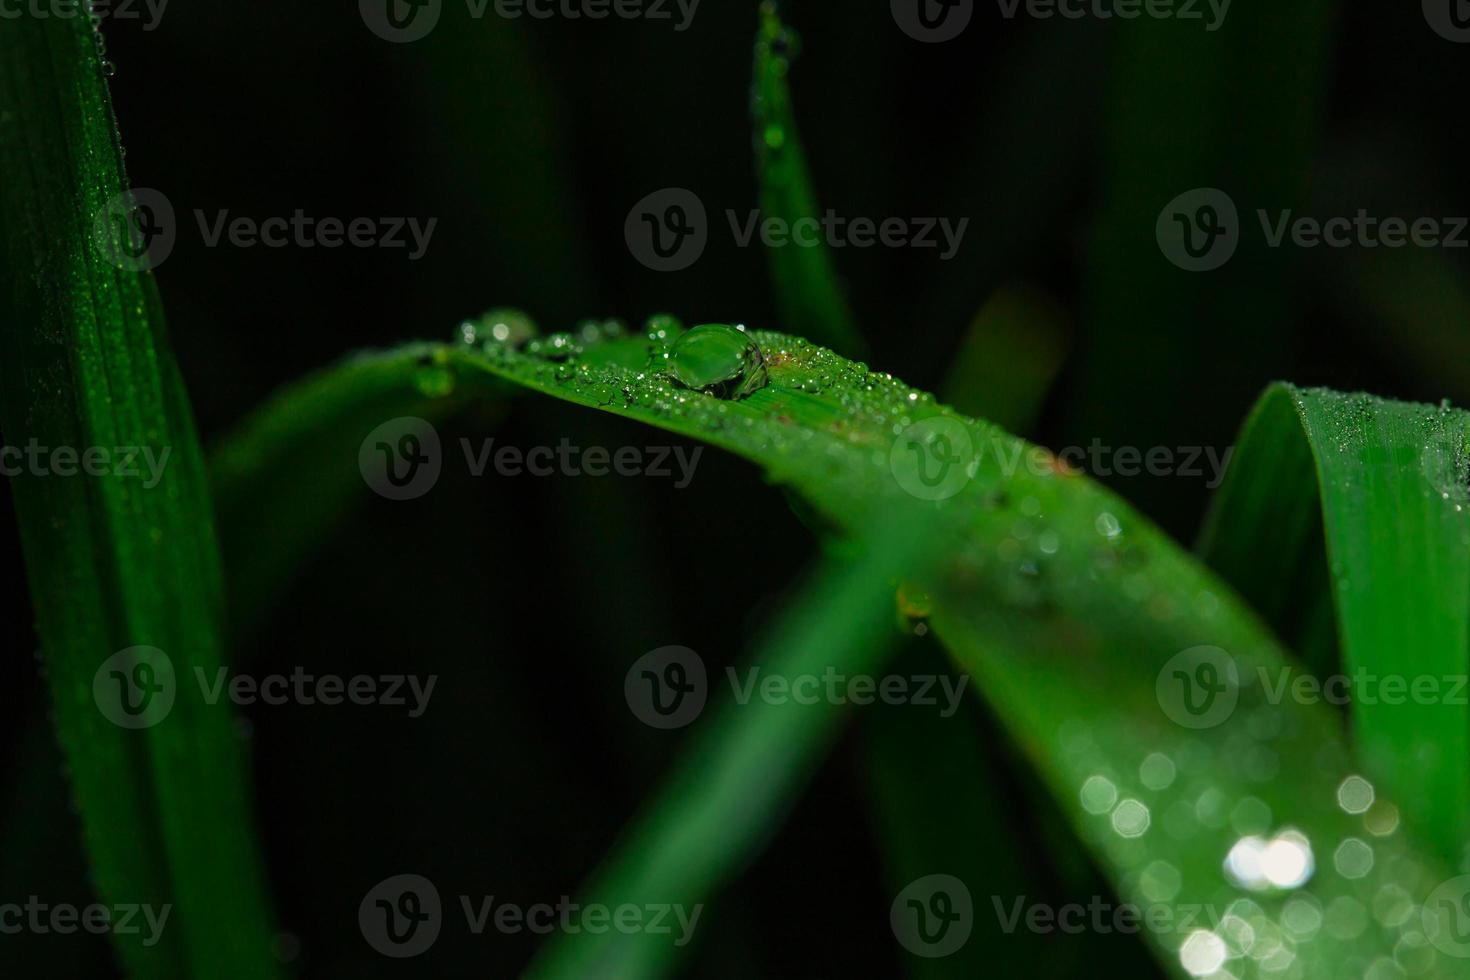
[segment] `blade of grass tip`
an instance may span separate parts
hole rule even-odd
[[[1459,695],[1470,667],[1470,490],[1467,486],[1469,412],[1279,385],[1268,390],[1252,413],[1202,539],[1201,554],[1274,618],[1289,603],[1315,600],[1289,577],[1303,560],[1329,570],[1341,645],[1341,686],[1322,689],[1330,696],[1350,695],[1351,729],[1368,770],[1397,798],[1416,804],[1405,816],[1448,862],[1459,864],[1470,836],[1470,710]],[[1319,522],[1325,533],[1325,557],[1310,532]]]
[[[1284,936],[1302,907],[1343,910],[1399,902],[1400,912],[1291,940],[1304,977],[1334,978],[1394,953],[1402,938],[1398,923],[1450,881],[1450,866],[1395,817],[1415,800],[1379,798],[1365,810],[1356,805],[1370,788],[1330,706],[1275,696],[1268,681],[1299,667],[1235,592],[1116,495],[1070,470],[1052,454],[935,404],[931,397],[795,337],[753,330],[748,339],[763,353],[764,371],[745,380],[765,383],[742,398],[719,398],[678,387],[670,378],[659,347],[628,364],[599,348],[569,364],[504,344],[475,351],[485,370],[549,395],[702,439],[764,465],[771,480],[805,496],[828,524],[858,536],[878,515],[939,506],[964,524],[946,538],[950,569],[941,579],[913,581],[932,597],[934,634],[944,642],[1033,765],[1126,905],[1151,915],[1140,925],[1152,951],[1175,976],[1195,975],[1246,951],[1239,931],[1195,927],[1200,909],[1234,910],[1257,936]],[[1434,943],[1414,947],[1425,976],[1459,976],[1443,902],[1425,908],[1420,923]],[[1340,805],[1345,786],[1355,806]]]
[[[1303,0],[1293,4],[1237,3],[1206,21],[1142,19],[1112,24],[1115,46],[1108,102],[1103,191],[1088,262],[1085,357],[1071,416],[1093,434],[1176,445],[1224,440],[1235,421],[1218,408],[1256,393],[1236,387],[1282,354],[1296,327],[1290,311],[1290,250],[1269,248],[1265,236],[1251,233],[1257,210],[1306,200],[1310,168],[1316,157],[1336,0]],[[1238,235],[1238,249],[1228,255],[1225,239],[1203,257],[1209,271],[1185,271],[1183,250],[1164,252],[1160,228],[1183,228],[1206,215],[1211,207]],[[1168,481],[1135,481],[1129,485],[1129,496],[1164,518],[1180,520],[1177,486]],[[1214,398],[1199,398],[1199,372],[1208,372]],[[1158,413],[1159,405],[1191,405],[1191,412]],[[1150,389],[1151,399],[1120,398],[1117,393]],[[1223,118],[1240,119],[1239,126],[1218,126]]]
[[[361,469],[360,451],[370,433],[398,418],[422,418],[433,424],[473,400],[490,405],[501,400],[510,389],[480,372],[459,373],[454,370],[455,348],[423,343],[384,353],[365,353],[349,357],[340,364],[284,388],[215,445],[210,454],[211,477],[231,600],[232,627],[239,631],[260,623],[299,565],[346,516],[352,502],[366,497],[369,486]]]
[[[587,901],[608,905],[656,903],[682,908],[691,921],[718,888],[756,855],[835,736],[845,711],[824,698],[813,704],[753,698],[746,702],[725,701],[691,733],[691,744],[650,804],[587,888]],[[842,675],[870,674],[879,668],[901,635],[892,622],[893,582],[937,559],[932,546],[938,538],[923,515],[901,513],[875,530],[865,554],[851,564],[828,560],[818,576],[782,619],[755,660],[767,674],[791,678],[834,671]],[[684,949],[669,936],[612,932],[562,934],[534,961],[527,975],[546,980],[667,976]]]
[[[767,0],[760,7],[760,24],[755,45],[752,108],[760,209],[763,220],[781,220],[790,228],[820,228],[816,197],[796,125],[787,77],[797,52],[797,36],[782,24],[775,3]],[[770,247],[767,252],[778,308],[786,329],[853,356],[859,356],[865,347],[842,288],[831,250],[822,240],[811,246],[793,241],[785,247]]]
[[[0,312],[0,422],[10,444],[45,447],[52,455],[13,478],[15,505],[55,716],[99,896],[105,904],[141,904],[168,915],[161,932],[113,930],[112,937],[127,972],[138,977],[275,977],[280,970],[272,954],[273,929],[251,820],[245,760],[227,706],[181,695],[196,668],[209,672],[222,664],[222,597],[218,557],[201,459],[186,396],[166,340],[153,280],[134,258],[148,253],[106,249],[139,244],[137,235],[92,235],[111,216],[131,221],[117,138],[99,51],[100,40],[85,18],[22,17],[0,31],[0,206],[4,276]],[[127,657],[104,673],[112,656],[135,646],[157,647],[169,660]],[[109,454],[101,476],[79,472],[79,461],[99,467],[97,452]],[[106,687],[130,679],[149,683],[131,693]],[[127,728],[110,717],[152,726]]]
[[[999,289],[976,315],[957,354],[941,393],[949,405],[967,414],[988,419],[1012,432],[1023,432],[1033,425],[1064,360],[1070,340],[1066,312],[1053,298],[1026,286]]]

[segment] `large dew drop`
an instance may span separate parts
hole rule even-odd
[[[678,337],[671,350],[669,371],[675,381],[686,388],[707,392],[721,398],[737,400],[745,397],[765,386],[769,380],[765,360],[758,346],[749,335],[727,324],[706,324],[694,328]]]

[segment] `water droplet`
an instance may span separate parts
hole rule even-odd
[[[1371,870],[1374,863],[1374,853],[1372,847],[1358,838],[1348,838],[1340,844],[1334,855],[1334,866],[1343,877],[1351,879],[1364,878]]]
[[[1098,533],[1111,540],[1121,535],[1121,526],[1116,516],[1108,512],[1102,512],[1095,518],[1095,527]]]
[[[644,324],[644,334],[647,340],[656,345],[671,344],[686,331],[681,320],[669,314],[656,314],[648,317]]]
[[[1187,936],[1180,948],[1179,957],[1181,965],[1191,976],[1208,977],[1220,970],[1226,960],[1228,951],[1224,940],[1212,931],[1206,930],[1195,930]]]
[[[709,392],[717,397],[738,400],[765,386],[769,380],[765,359],[759,347],[750,336],[726,324],[707,324],[696,327],[679,337],[672,347],[669,370],[675,381],[687,389]]]
[[[1086,780],[1081,788],[1080,799],[1083,808],[1090,813],[1098,815],[1108,813],[1113,807],[1117,799],[1117,790],[1112,781],[1101,775],[1093,775]]]
[[[1119,835],[1126,838],[1134,838],[1142,836],[1149,828],[1151,818],[1148,807],[1136,799],[1126,799],[1119,803],[1112,815],[1112,827]]]
[[[1374,802],[1375,790],[1367,780],[1357,775],[1349,775],[1340,785],[1337,791],[1337,799],[1341,809],[1350,814],[1361,814],[1367,812]]]

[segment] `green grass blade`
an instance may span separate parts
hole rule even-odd
[[[641,816],[588,889],[585,899],[612,907],[627,903],[675,903],[693,911],[746,863],[770,835],[837,731],[844,709],[834,704],[770,703],[754,697],[746,705],[727,699],[712,717],[693,731],[689,748],[646,813]],[[922,514],[901,514],[874,535],[869,552],[848,566],[832,558],[804,595],[792,607],[753,662],[773,677],[822,676],[830,669],[847,676],[876,673],[901,635],[891,621],[893,580],[919,570],[931,549]],[[612,932],[565,934],[545,950],[527,974],[539,978],[638,978],[666,975],[679,951],[666,936]]]
[[[805,497],[823,520],[859,538],[884,514],[937,510],[963,525],[945,538],[953,550],[944,575],[917,582],[935,597],[934,628],[1032,763],[1124,901],[1162,907],[1180,921],[1188,910],[1241,913],[1259,935],[1284,936],[1283,923],[1307,902],[1322,910],[1382,907],[1385,895],[1402,897],[1411,915],[1450,868],[1415,836],[1416,818],[1392,826],[1387,794],[1366,814],[1345,812],[1336,801],[1339,784],[1361,770],[1337,715],[1326,706],[1272,697],[1269,680],[1300,668],[1251,610],[1221,581],[1117,497],[990,424],[963,418],[885,375],[871,372],[798,338],[757,331],[770,382],[739,401],[679,389],[665,376],[659,347],[637,336],[599,342],[595,355],[556,360],[497,344],[443,349],[439,364],[458,379],[485,372],[547,394],[710,442],[762,465],[771,480]],[[1291,939],[1303,977],[1331,977],[1394,952],[1401,920],[1368,917],[1349,933]],[[1233,847],[1255,834],[1273,838],[1289,830],[1303,834],[1316,867],[1309,879],[1295,887],[1260,887],[1260,881],[1227,877],[1222,864]],[[1238,680],[1204,724],[1183,710],[1179,689],[1169,684],[1179,654],[1203,645],[1222,649]],[[908,460],[943,461],[919,424],[948,437],[959,485],[951,499],[934,502]],[[1145,936],[1165,966],[1181,977],[1213,940],[1178,929]],[[1343,877],[1334,866],[1335,851],[1350,837],[1369,843],[1376,860],[1360,877]],[[1456,962],[1425,946],[1423,976],[1455,976]],[[1418,801],[1401,797],[1392,801],[1412,814]],[[1301,854],[1289,837],[1278,844]]]
[[[959,348],[941,392],[947,403],[963,413],[988,419],[1010,431],[1024,432],[1033,425],[1062,366],[1070,339],[1066,312],[1056,300],[1034,289],[1009,287],[998,290],[974,317]]]
[[[1178,445],[1177,439],[1224,441],[1236,420],[1212,407],[1254,397],[1255,377],[1284,368],[1285,338],[1295,336],[1290,300],[1292,273],[1285,251],[1270,249],[1256,226],[1256,210],[1306,204],[1330,74],[1330,54],[1337,0],[1304,0],[1290,4],[1236,2],[1223,12],[1216,29],[1147,17],[1111,25],[1115,45],[1105,126],[1102,200],[1091,237],[1084,317],[1086,354],[1073,407],[1076,421],[1089,435],[1125,433],[1156,445]],[[1177,196],[1202,188],[1222,189],[1238,208],[1239,248],[1227,264],[1208,273],[1184,272],[1164,257],[1156,233],[1156,221]],[[1220,380],[1215,395],[1190,413],[1157,414],[1153,406],[1187,403],[1197,393],[1191,373],[1208,369]],[[1131,495],[1162,512],[1170,505],[1168,481],[1137,481]],[[1152,393],[1148,406],[1115,394],[1146,388]],[[1239,126],[1218,126],[1222,118],[1240,119]],[[1197,207],[1199,198],[1188,198],[1179,207]]]
[[[752,103],[756,159],[760,185],[759,202],[763,220],[781,220],[794,230],[799,225],[820,230],[820,215],[812,180],[796,126],[788,78],[797,43],[795,35],[782,24],[774,3],[767,0],[760,7],[760,25],[755,46]],[[831,348],[856,356],[865,348],[842,287],[832,253],[825,240],[810,246],[793,242],[766,250],[778,306],[786,327]]]
[[[1201,542],[1204,559],[1243,590],[1273,622],[1281,622],[1292,605],[1312,607],[1330,587],[1341,645],[1341,667],[1327,672],[1353,681],[1325,692],[1351,695],[1351,727],[1364,762],[1395,798],[1415,801],[1408,818],[1447,861],[1458,862],[1470,837],[1470,710],[1452,689],[1470,665],[1470,496],[1465,483],[1470,414],[1458,410],[1278,385],[1267,391],[1245,427],[1235,459]],[[1320,586],[1315,594],[1298,583]]]
[[[433,423],[475,397],[483,403],[505,393],[507,386],[483,375],[469,375],[459,387],[441,362],[448,354],[441,346],[427,344],[402,348],[386,356],[367,354],[351,357],[327,370],[286,387],[218,442],[210,454],[210,471],[230,589],[232,623],[238,630],[258,622],[290,581],[294,569],[348,513],[352,501],[369,493],[359,466],[357,449],[376,426],[397,417],[421,417]]]
[[[204,474],[187,398],[168,346],[152,276],[116,268],[92,239],[93,219],[126,186],[98,45],[87,18],[23,18],[6,24],[0,39],[0,222],[4,274],[0,295],[0,419],[9,445],[117,451],[130,446],[170,452],[155,486],[133,476],[64,474],[61,456],[45,476],[30,469],[13,479],[14,497],[54,712],[101,900],[173,907],[158,942],[145,946],[148,933],[113,933],[124,966],[135,977],[273,977],[279,971],[271,952],[272,928],[249,811],[245,762],[227,708],[180,696],[168,717],[148,729],[126,730],[105,718],[93,696],[94,675],[112,654],[135,645],[157,646],[173,659],[178,679],[222,663],[222,598],[219,563]]]
[[[559,364],[492,344],[483,351],[486,369],[533,389],[709,441],[763,464],[772,480],[800,492],[833,524],[858,534],[880,512],[933,507],[907,461],[914,447],[959,453],[949,475],[973,473],[944,506],[965,522],[956,569],[934,588],[936,629],[1040,772],[1124,898],[1140,904],[1223,909],[1239,901],[1260,929],[1278,929],[1293,900],[1371,904],[1379,890],[1391,886],[1420,901],[1448,872],[1402,830],[1373,840],[1377,861],[1361,878],[1337,875],[1331,857],[1344,839],[1365,835],[1365,816],[1345,813],[1336,803],[1336,788],[1357,768],[1336,716],[1326,707],[1271,699],[1263,680],[1294,667],[1287,653],[1232,591],[1117,497],[993,426],[959,417],[885,375],[874,374],[794,337],[756,332],[769,366],[770,384],[736,402],[676,388],[656,367],[609,367],[613,355]],[[1318,870],[1298,887],[1260,892],[1226,876],[1221,864],[1237,843],[1256,832],[1273,838],[1290,828],[1305,835]],[[1178,655],[1202,646],[1221,648],[1236,669],[1235,708],[1200,728],[1168,683]],[[1397,929],[1374,922],[1347,938],[1298,944],[1305,976],[1337,976],[1349,963],[1392,955]],[[1176,931],[1149,934],[1150,944],[1176,975],[1210,940]],[[1430,975],[1452,975],[1449,960],[1432,951],[1425,956]],[[642,340],[609,341],[631,354]],[[1079,805],[1084,793],[1099,813]],[[1288,837],[1279,847],[1300,852]]]

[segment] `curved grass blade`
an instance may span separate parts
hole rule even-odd
[[[791,229],[821,227],[816,196],[796,126],[787,77],[796,53],[797,37],[782,24],[774,2],[767,0],[760,6],[760,25],[754,50],[754,74],[752,105],[761,215],[764,220],[781,220]],[[821,240],[811,246],[795,240],[782,247],[768,248],[767,255],[782,321],[791,329],[827,346],[854,355],[860,354],[864,346],[838,275],[831,251]]]
[[[156,647],[172,658],[179,681],[222,663],[222,591],[208,495],[188,401],[167,343],[153,279],[93,239],[94,219],[103,214],[134,218],[118,196],[126,185],[96,37],[87,19],[21,17],[0,32],[0,211],[5,275],[0,300],[0,418],[9,444],[48,447],[50,466],[14,477],[15,503],[54,710],[100,898],[109,905],[142,904],[170,914],[160,933],[112,931],[126,971],[138,977],[274,977],[273,929],[249,813],[245,763],[227,707],[179,696],[168,716],[151,727],[131,731],[107,719],[94,699],[94,680],[110,655],[139,644]],[[131,464],[91,476],[77,470],[90,449],[118,457],[144,446],[158,464],[146,479]],[[110,242],[136,244],[129,232]]]
[[[1236,456],[1209,520],[1200,548],[1203,558],[1243,590],[1273,622],[1282,622],[1292,607],[1322,605],[1330,593],[1341,643],[1341,669],[1323,670],[1338,681],[1304,689],[1308,697],[1350,698],[1351,729],[1364,762],[1395,798],[1415,802],[1407,818],[1446,861],[1458,862],[1470,837],[1470,711],[1462,695],[1470,662],[1470,489],[1467,485],[1469,414],[1458,410],[1278,385],[1267,390],[1245,426]]]
[[[755,854],[774,829],[836,733],[843,709],[835,704],[772,703],[754,697],[744,705],[729,699],[691,735],[692,742],[661,791],[587,888],[588,901],[606,906],[667,904],[684,910],[688,918]],[[891,623],[891,596],[895,579],[918,572],[935,554],[924,514],[900,514],[873,534],[866,554],[847,566],[831,558],[800,600],[794,604],[754,660],[771,677],[873,674],[901,636]],[[526,975],[544,978],[637,978],[665,975],[683,950],[666,935],[580,932],[548,947]]]
[[[1172,928],[1149,930],[1146,937],[1165,964],[1181,977],[1213,957],[1266,955],[1225,924],[1196,932],[1185,928],[1185,909],[1230,911],[1258,936],[1284,936],[1307,977],[1338,976],[1348,964],[1392,955],[1402,924],[1373,923],[1347,937],[1291,936],[1288,925],[1300,902],[1370,906],[1385,887],[1412,909],[1447,876],[1447,869],[1400,830],[1371,839],[1376,862],[1358,878],[1337,874],[1331,857],[1345,840],[1371,836],[1371,817],[1339,808],[1336,792],[1356,768],[1337,719],[1326,707],[1274,700],[1261,680],[1293,666],[1285,651],[1231,591],[1118,498],[994,427],[955,415],[913,390],[797,339],[757,332],[769,369],[769,384],[738,402],[678,389],[661,374],[657,351],[643,370],[611,367],[608,355],[559,364],[493,344],[484,350],[486,369],[537,390],[704,439],[761,463],[773,480],[801,492],[832,523],[858,536],[880,513],[936,507],[922,476],[956,479],[958,492],[939,507],[963,523],[947,573],[933,584],[935,628],[1041,774],[1126,901],[1167,911]],[[1204,705],[1174,677],[1211,660],[1231,683]],[[1263,879],[1245,858],[1267,845],[1296,870]],[[1455,963],[1437,950],[1425,952],[1427,973],[1452,976]],[[1016,452],[1033,454],[1018,467],[1005,464]],[[1223,867],[1232,852],[1237,859],[1233,878]]]
[[[1290,954],[1305,978],[1326,977],[1391,956],[1410,931],[1426,976],[1456,976],[1457,961],[1422,940],[1445,935],[1446,923],[1419,915],[1426,896],[1449,875],[1448,865],[1420,845],[1383,794],[1365,813],[1339,807],[1338,788],[1359,771],[1338,717],[1325,706],[1275,698],[1264,680],[1296,668],[1284,649],[1234,593],[1119,498],[995,427],[956,415],[918,392],[797,338],[757,331],[770,382],[737,402],[679,388],[664,375],[664,350],[639,336],[604,341],[580,357],[556,360],[495,343],[445,350],[439,363],[456,378],[483,371],[544,393],[707,441],[761,464],[773,481],[803,495],[823,519],[860,540],[882,515],[916,510],[947,513],[945,573],[917,583],[935,598],[933,626],[1037,770],[1124,900],[1162,914],[1169,928],[1146,928],[1146,939],[1172,973],[1182,977],[1217,955],[1248,976],[1259,959]],[[1380,908],[1395,903],[1392,915],[1349,917],[1355,924],[1332,932],[1294,933],[1305,906],[1322,912]],[[1371,850],[1373,865],[1339,874],[1333,856],[1350,839]],[[952,498],[939,502],[920,476],[936,476],[936,468],[959,483]],[[1226,686],[1203,692],[1178,680],[1209,680],[1198,668],[1213,662]],[[1268,844],[1279,861],[1266,878],[1248,858]],[[643,880],[638,859],[614,858],[633,883]],[[629,890],[605,877],[605,894]],[[682,783],[669,794],[676,801],[690,788]]]
[[[262,618],[300,563],[347,513],[351,501],[366,490],[354,450],[375,427],[397,417],[422,417],[433,423],[473,398],[489,402],[508,390],[506,385],[483,375],[469,375],[460,386],[442,363],[447,354],[443,346],[426,344],[402,348],[387,356],[359,355],[285,388],[218,443],[210,454],[211,477],[230,587],[232,625],[245,629]]]

